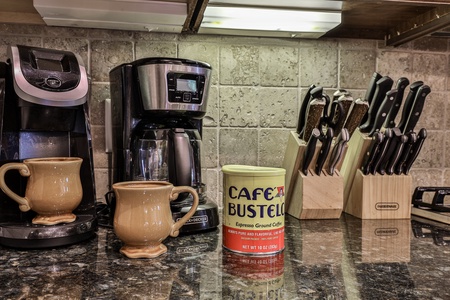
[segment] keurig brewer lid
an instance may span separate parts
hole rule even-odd
[[[14,89],[17,95],[23,100],[36,104],[60,107],[64,107],[80,105],[86,102],[88,93],[89,85],[87,74],[82,59],[78,55],[71,52],[50,49],[31,47],[18,45],[8,47],[8,57],[10,61],[12,70]]]

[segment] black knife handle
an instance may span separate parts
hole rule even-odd
[[[393,129],[391,128],[386,128],[385,132],[384,130],[384,135],[382,143],[379,148],[378,154],[373,164],[371,172],[374,175],[378,172],[381,164],[388,150],[393,137]]]
[[[385,96],[385,98],[381,104],[381,105],[377,112],[376,116],[373,123],[373,127],[370,130],[368,136],[370,137],[376,132],[380,131],[382,126],[385,122],[387,116],[393,105],[396,98],[397,92],[396,88],[392,90],[388,91]]]
[[[303,163],[302,168],[302,172],[306,175],[308,175],[308,172],[309,166],[312,160],[315,153],[316,145],[318,140],[320,136],[320,131],[318,128],[314,128],[306,146]]]
[[[325,162],[327,157],[330,150],[334,135],[333,129],[332,128],[328,128],[326,133],[322,140],[322,145],[319,152],[315,167],[315,173],[320,176],[321,173]]]
[[[417,141],[417,135],[415,132],[411,132],[407,134],[408,140],[407,144],[405,145],[403,149],[400,157],[394,168],[394,173],[398,175],[402,174],[403,172],[403,168],[406,161],[413,146]]]
[[[405,77],[400,77],[402,78],[399,78],[396,85],[397,93],[396,98],[392,107],[387,117],[385,122],[384,127],[388,127],[392,128],[395,127],[395,119],[401,106],[403,100],[404,94],[406,88],[409,84],[409,80]]]
[[[376,132],[372,137],[372,141],[370,146],[366,153],[366,155],[363,161],[361,170],[364,175],[366,175],[370,174],[373,166],[374,161],[377,156],[380,145],[383,142],[384,136],[381,132]]]
[[[399,159],[403,149],[409,138],[405,135],[401,135],[399,139],[398,140],[396,147],[390,158],[386,167],[386,172],[389,176],[390,175],[394,174],[394,168]]]
[[[421,150],[425,140],[427,137],[427,130],[424,128],[422,128],[417,135],[417,140],[415,144],[413,146],[409,153],[409,155],[404,165],[403,170],[404,175],[408,175],[412,166],[419,154]]]
[[[299,112],[299,116],[297,126],[297,133],[300,134],[303,130],[306,120],[306,113],[309,102],[312,100],[311,95],[311,91],[316,87],[313,83],[309,88],[302,102],[301,107]]]
[[[394,153],[398,143],[402,135],[401,130],[400,132],[399,128],[396,127],[392,129],[393,136],[392,136],[391,140],[382,160],[379,165],[378,171],[381,175],[385,175],[386,173],[387,164],[388,164],[391,157]]]
[[[370,105],[376,89],[376,82],[382,78],[382,75],[376,72],[374,72],[369,82],[369,84],[365,94],[364,99]],[[364,124],[367,120],[368,114],[367,111],[361,119],[360,125]]]
[[[415,81],[417,82],[413,82],[410,86],[410,90],[404,102],[402,113],[400,121],[397,126],[398,127],[403,131],[403,127],[404,128],[413,105],[416,94],[419,88],[424,84],[423,81]]]
[[[372,128],[375,118],[377,111],[385,97],[386,93],[390,90],[393,84],[393,80],[388,76],[385,76],[376,82],[376,89],[371,103],[369,107],[367,121],[360,126],[360,131],[364,133],[369,133]]]
[[[413,131],[422,113],[426,97],[431,91],[430,87],[427,85],[422,85],[418,90],[408,118],[404,127],[405,128],[400,128],[404,134]]]

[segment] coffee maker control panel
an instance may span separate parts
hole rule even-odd
[[[167,75],[168,97],[169,102],[181,103],[200,104],[202,103],[203,94],[205,86],[205,75],[169,72]]]

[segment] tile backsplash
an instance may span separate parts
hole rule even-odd
[[[19,44],[73,51],[81,56],[88,68],[92,85],[90,107],[96,179],[97,197],[101,199],[108,190],[108,156],[104,150],[104,100],[109,97],[109,84],[108,73],[115,66],[144,57],[179,57],[208,62],[213,68],[207,115],[204,119],[203,152],[203,178],[208,188],[208,196],[221,206],[221,166],[228,164],[244,164],[280,167],[283,160],[288,133],[296,127],[298,112],[304,94],[310,84],[322,85],[330,95],[338,88],[349,89],[354,98],[363,97],[369,81],[374,71],[390,76],[394,81],[403,76],[412,82],[422,80],[431,87],[432,92],[427,99],[424,111],[417,128],[427,127],[428,138],[421,153],[412,170],[413,186],[422,185],[445,186],[450,185],[450,140],[450,125],[447,121],[450,115],[450,108],[448,99],[450,87],[450,71],[448,39],[424,38],[397,48],[386,48],[383,41],[343,39],[308,40],[200,35],[166,34],[158,33],[0,24],[0,59],[5,61],[7,44]]]

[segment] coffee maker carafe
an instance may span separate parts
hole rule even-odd
[[[110,137],[106,138],[111,142],[112,157],[111,182],[143,180],[151,180],[168,181],[177,186],[186,185],[195,188],[199,194],[200,204],[194,216],[181,228],[180,232],[189,233],[216,228],[219,222],[217,205],[206,197],[206,188],[201,179],[202,122],[206,109],[211,68],[208,64],[191,60],[172,58],[146,58],[120,65],[110,71],[111,116],[104,118],[113,124],[105,124],[106,128],[111,128]],[[189,209],[192,203],[192,197],[188,194],[178,196],[177,200],[170,202],[174,220],[181,218]]]
[[[8,47],[7,55],[8,61],[0,63],[0,116],[1,120],[0,133],[0,165],[11,162],[20,162],[29,158],[60,157],[79,157],[83,160],[80,173],[83,196],[81,203],[73,212],[76,216],[75,222],[52,225],[38,225],[31,222],[36,213],[32,211],[21,212],[18,204],[0,190],[0,245],[21,248],[42,248],[69,245],[86,239],[95,235],[96,227],[95,190],[88,106],[89,84],[88,77],[81,57],[71,52],[17,45]],[[6,172],[5,183],[18,195],[24,196],[27,179],[14,170]]]

